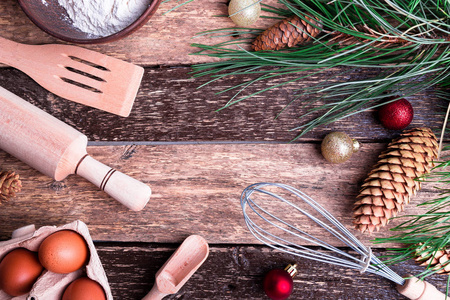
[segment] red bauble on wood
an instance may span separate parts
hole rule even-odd
[[[395,130],[401,130],[407,127],[411,123],[414,114],[412,106],[406,99],[402,98],[400,99],[386,104],[379,109],[378,114],[379,119],[383,126],[388,129]]]
[[[268,272],[265,277],[263,283],[264,290],[266,294],[270,299],[275,300],[284,300],[288,298],[291,294],[293,289],[293,278],[297,273],[296,264],[292,265],[288,265],[285,269],[274,269]]]

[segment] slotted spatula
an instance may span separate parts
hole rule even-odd
[[[125,117],[129,115],[143,76],[143,68],[132,64],[97,52],[76,46],[57,44],[35,45],[28,45],[15,42],[0,37],[0,62],[21,70],[33,79],[40,85],[49,91],[63,98]]]

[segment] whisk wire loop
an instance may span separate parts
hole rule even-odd
[[[357,262],[353,263],[326,253],[319,253],[304,246],[298,245],[290,245],[288,241],[282,238],[276,236],[266,231],[255,224],[250,222],[251,224],[247,223],[249,228],[252,233],[256,238],[270,247],[296,256],[313,260],[321,262],[331,262],[336,265],[353,268],[354,269],[360,269],[361,265]],[[338,253],[348,255],[347,253],[343,252],[336,248]],[[348,258],[354,259],[354,257],[350,257]]]
[[[332,264],[374,274],[380,275],[403,286],[405,280],[385,265],[372,253],[371,249],[366,247],[347,229],[333,216],[318,203],[301,191],[285,184],[273,183],[256,183],[246,188],[241,195],[241,204],[245,222],[250,232],[261,242],[274,249],[299,257]],[[304,215],[339,241],[357,253],[357,257],[334,246],[284,220],[275,214],[280,209],[273,200],[281,201],[280,205],[287,205],[287,213],[294,213],[298,216]],[[294,196],[294,199],[300,199],[311,208],[311,212],[287,199],[283,196],[264,188],[280,188]],[[319,247],[321,251],[310,248],[292,241],[291,239],[300,239],[308,243]],[[258,203],[259,195],[265,200],[268,195],[270,206],[267,202]],[[290,238],[284,238],[285,233]],[[266,229],[263,225],[271,227]],[[317,214],[325,219],[319,218]],[[274,214],[270,210],[275,210]],[[256,221],[252,219],[256,216]]]
[[[285,232],[321,247],[331,251],[337,252],[341,255],[353,260],[357,260],[351,255],[345,252],[341,251],[337,248],[290,224],[272,214],[253,201],[246,203],[253,211],[258,216],[265,221],[273,224],[277,228]],[[291,203],[291,202],[280,196],[264,190],[256,189],[255,190],[274,197],[287,203],[316,222],[343,242],[347,242],[344,237],[334,230],[329,226],[305,211]],[[245,219],[251,223],[250,226],[254,229],[258,228],[257,232],[262,235],[262,233],[266,234],[285,243],[289,242],[265,230],[249,219]],[[285,228],[265,217],[266,215],[282,224],[286,226]],[[334,260],[335,256],[329,256],[324,253],[320,256],[326,255],[328,259]],[[304,250],[307,249],[308,251],[311,249],[300,247]],[[281,244],[285,247],[288,248],[285,244]],[[269,241],[274,242],[274,239]],[[359,264],[354,265],[358,266]]]
[[[332,215],[327,211],[318,203],[311,198],[303,192],[299,190],[294,189],[288,186],[288,190],[298,197],[302,199],[309,205],[325,218],[334,226],[339,230],[344,233],[343,235],[339,234],[335,237],[341,236],[340,240],[346,243],[350,247],[362,255],[366,254],[361,251],[361,248],[365,248],[363,244],[355,237]]]
[[[359,248],[354,245],[354,241],[350,240],[344,235],[340,234],[340,232],[334,229],[330,226],[306,211],[291,203],[287,201],[284,201],[289,204],[298,211],[302,213],[309,218],[325,229],[342,242],[343,242],[354,250],[360,252],[361,252]],[[309,205],[316,211],[321,215],[327,219],[333,226],[339,228],[340,223],[317,203],[311,201],[312,199],[308,196],[300,191],[289,190],[298,197],[304,197],[304,201]]]

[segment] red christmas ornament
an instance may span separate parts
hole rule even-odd
[[[265,277],[263,283],[264,290],[267,296],[273,300],[284,300],[288,298],[291,294],[293,289],[293,277],[297,274],[296,265],[288,265],[284,270],[280,269],[274,269],[268,272]]]
[[[401,130],[407,127],[411,123],[414,114],[412,106],[406,99],[402,98],[400,99],[389,103],[381,107],[378,112],[379,119],[383,126],[388,129],[397,130]]]

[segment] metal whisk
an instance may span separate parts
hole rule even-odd
[[[313,199],[299,190],[284,184],[274,183],[257,183],[246,188],[241,195],[241,204],[246,224],[252,234],[263,243],[273,248],[299,257],[350,268],[379,275],[397,283],[399,292],[411,299],[444,299],[445,296],[429,283],[410,279],[405,280],[388,267],[372,253],[370,247],[366,247],[335,218]],[[296,221],[302,223],[302,228],[320,225],[321,235],[327,232],[330,236],[357,253],[353,255],[316,237],[295,225]],[[321,249],[314,249],[301,245],[298,241],[313,246],[319,246]],[[286,214],[295,214],[295,220],[286,220]],[[432,295],[428,293],[434,288]],[[419,298],[425,294],[426,298]]]

